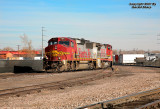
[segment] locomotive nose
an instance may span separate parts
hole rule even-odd
[[[51,60],[55,61],[59,61],[65,59],[66,59],[66,55],[69,54],[71,54],[67,52],[67,47],[59,44],[54,44],[56,45],[51,45],[47,47],[46,46],[45,53],[46,51],[46,56]]]

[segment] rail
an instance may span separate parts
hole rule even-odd
[[[50,90],[57,89],[64,89],[66,87],[72,87],[72,86],[84,84],[88,82],[101,79],[105,77],[107,77],[111,75],[110,73],[103,73],[104,71],[104,69],[100,69],[102,70],[99,70],[95,73],[85,75],[77,77],[74,77],[69,79],[53,82],[46,83],[42,84],[32,85],[30,86],[18,87],[10,89],[8,89],[0,90],[0,97],[13,96],[11,95],[15,96],[13,95],[19,96],[27,94],[35,93],[39,92],[38,93],[42,91],[40,90],[52,89]]]
[[[134,108],[143,109],[150,109],[148,108],[143,108],[144,107],[148,107],[152,105],[153,107],[153,105],[159,107],[156,109],[160,108],[160,103],[159,103],[160,101],[154,102],[155,101],[160,99],[160,87],[158,88],[156,88],[151,90],[145,91],[130,95],[114,99],[106,101],[93,104],[77,108],[78,109],[121,109],[123,106],[123,109],[136,109]],[[141,108],[139,108],[140,106]],[[154,103],[151,103],[152,102]],[[151,104],[148,104],[149,103]]]

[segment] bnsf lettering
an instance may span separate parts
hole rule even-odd
[[[89,48],[88,51],[88,58],[91,58],[91,53]]]
[[[101,57],[105,57],[106,56],[105,53],[105,49],[101,49]]]
[[[84,58],[90,58],[91,57],[91,53],[89,49],[86,51],[81,51],[80,47],[79,49],[79,57]],[[87,51],[88,51],[88,52],[87,53]]]

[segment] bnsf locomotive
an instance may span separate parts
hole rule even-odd
[[[56,38],[51,38],[48,42],[48,46],[45,48],[45,52],[46,58],[44,62],[44,66],[45,70],[53,69],[51,70],[54,72],[58,72],[75,70],[80,69],[90,69],[105,68],[109,66],[112,67],[112,60],[113,62],[112,55],[112,46],[108,44],[102,44],[83,39],[72,38],[62,37],[58,37]]]

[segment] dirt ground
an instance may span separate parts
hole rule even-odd
[[[98,74],[99,73],[105,74],[110,73],[112,74],[103,78],[90,81],[80,85],[74,86],[67,87],[69,86],[67,86],[61,89],[49,90],[43,90],[39,93],[32,94],[28,94],[23,96],[15,97],[12,96],[8,98],[2,99],[0,99],[0,107],[3,108],[42,108],[65,109],[70,109],[79,107],[95,103],[102,101],[104,101],[131,94],[155,88],[160,87],[160,68],[141,67],[131,66],[114,66],[114,72],[112,72],[108,69],[104,70],[82,71],[60,73],[50,73],[22,74],[1,74],[0,77],[0,90],[22,87],[34,85],[47,83],[59,81],[68,80],[75,78],[80,78],[89,77],[89,76]]]

